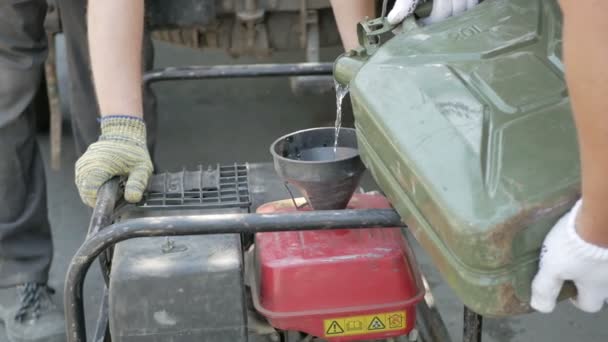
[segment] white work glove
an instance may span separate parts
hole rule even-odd
[[[479,0],[434,0],[432,12],[429,17],[424,20],[424,24],[431,24],[461,13],[472,8],[478,4]],[[392,10],[388,15],[388,20],[392,25],[397,24],[413,13],[417,6],[420,0],[397,0]]]
[[[547,236],[544,242],[540,258],[539,271],[532,283],[532,294],[531,305],[535,310],[545,313],[551,312],[555,307],[557,299],[564,281],[569,280],[575,283],[578,293],[577,298],[572,301],[579,309],[588,312],[597,312],[601,310],[604,304],[608,299],[608,248],[602,248],[585,241],[579,236],[575,228],[576,218],[581,206],[582,201],[579,201],[572,210],[560,219]]]

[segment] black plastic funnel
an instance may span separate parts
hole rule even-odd
[[[304,130],[285,135],[274,142],[270,149],[274,159],[275,169],[279,176],[299,189],[307,199],[309,205],[316,210],[336,210],[345,208],[357,187],[365,168],[358,153],[355,129],[341,127],[337,146],[334,150],[335,129],[331,127],[323,127]]]

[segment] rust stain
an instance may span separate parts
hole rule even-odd
[[[502,317],[507,316],[518,314],[528,313],[532,311],[530,304],[519,299],[512,284],[505,284],[498,287],[496,292],[498,298],[497,305],[492,311],[496,312],[496,316]]]
[[[519,213],[502,223],[495,226],[489,234],[484,239],[490,247],[501,254],[501,259],[503,263],[507,264],[513,261],[512,247],[513,241],[519,233],[531,225],[542,219],[549,217],[556,217],[571,207],[580,196],[578,190],[571,193],[560,197],[550,204],[545,203],[523,208]]]

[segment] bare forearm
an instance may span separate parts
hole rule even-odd
[[[331,0],[331,2],[336,20],[344,47],[346,51],[356,48],[358,45],[358,41],[356,29],[358,23],[366,17],[375,18],[375,0]]]
[[[94,83],[100,109],[101,115],[129,115],[143,117],[142,92],[141,88],[142,70],[141,58],[143,30],[144,0],[90,0],[88,6],[88,37]]]
[[[577,227],[580,235],[589,242],[608,247],[608,211],[606,207],[608,200],[608,69],[605,64],[608,59],[608,45],[604,44],[608,36],[608,23],[605,19],[605,15],[608,11],[608,2],[604,0],[579,1],[573,0],[561,0],[565,20],[564,35],[564,55],[568,85],[578,132],[581,154],[583,205],[578,221]]]

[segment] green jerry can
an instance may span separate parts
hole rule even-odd
[[[424,26],[411,19],[400,26],[395,36],[387,39],[390,30],[383,28],[381,19],[362,24],[360,32],[362,48],[344,55],[336,61],[334,73],[338,82],[349,85],[358,136],[358,145],[365,164],[443,276],[466,306],[482,315],[500,317],[529,312],[530,286],[536,272],[541,244],[551,227],[574,203],[580,195],[580,168],[577,139],[564,77],[561,48],[562,14],[555,0],[486,0],[469,12],[436,24]],[[572,295],[570,285],[561,297]]]

